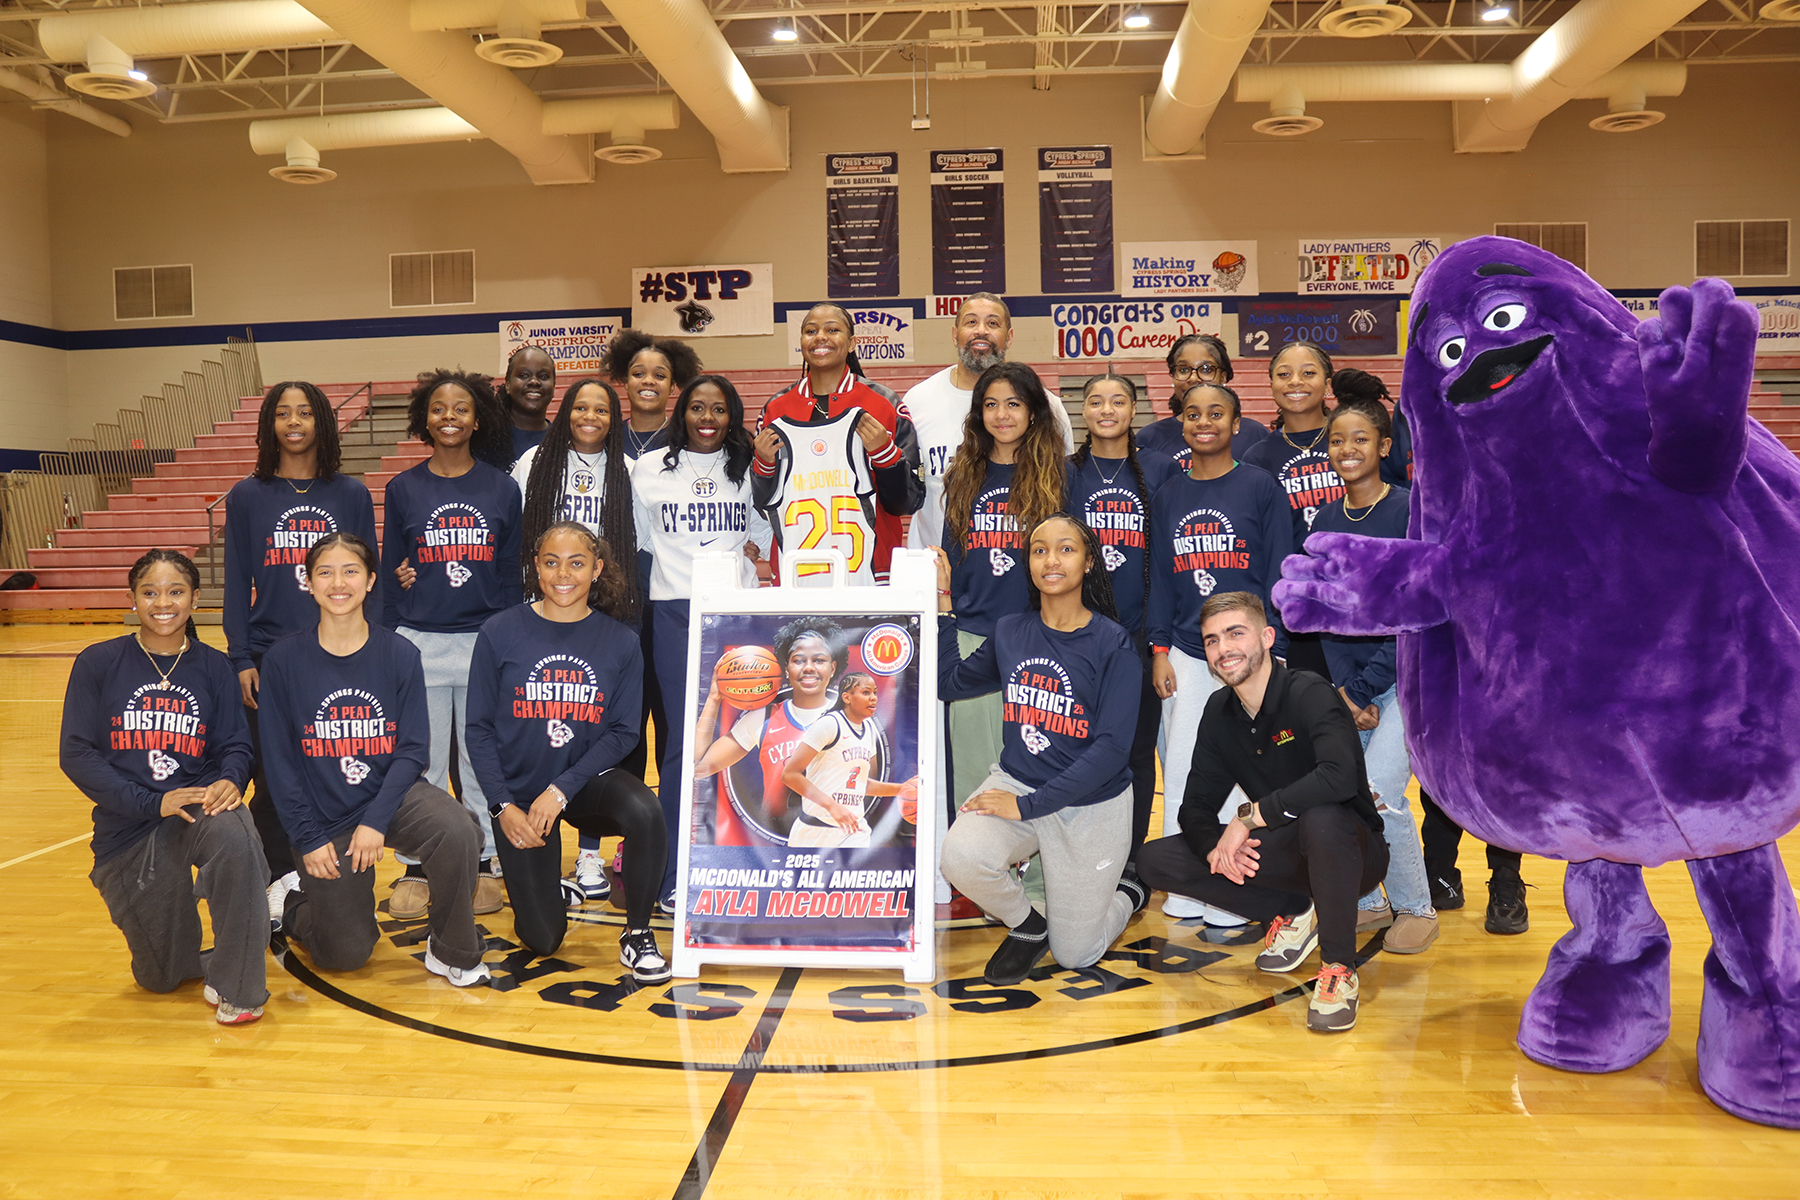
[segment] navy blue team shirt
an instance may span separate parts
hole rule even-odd
[[[997,621],[1004,616],[1025,611],[1029,605],[1029,574],[1023,532],[1015,527],[1008,511],[1009,494],[1016,469],[1014,465],[989,462],[971,514],[972,530],[964,531],[966,548],[946,524],[941,543],[951,565],[952,603],[963,631],[990,637]]]
[[[1180,417],[1172,415],[1153,422],[1136,433],[1139,448],[1157,451],[1174,459],[1179,469],[1185,473],[1190,466],[1191,450],[1183,438]],[[1269,436],[1269,429],[1254,418],[1240,415],[1238,432],[1232,438],[1232,452],[1234,457],[1241,461],[1247,452]]]
[[[957,619],[945,614],[939,618],[939,699],[960,700],[1000,691],[1003,697],[1003,744],[1000,767],[1034,790],[1017,801],[1022,818],[1033,819],[1070,807],[1095,804],[1121,794],[1132,784],[1129,762],[1143,672],[1130,636],[1121,626],[1096,612],[1085,627],[1068,633],[1049,629],[1036,611],[1004,616],[995,624],[993,636],[965,661],[957,651]]]
[[[289,480],[246,478],[232,487],[226,498],[225,561],[223,624],[232,663],[237,671],[248,670],[275,640],[318,623],[318,606],[304,583],[304,562],[311,545],[329,532],[347,532],[376,547],[377,538],[371,494],[361,481],[341,474],[303,484],[303,494]],[[377,582],[376,593],[366,603],[377,613],[385,580]]]
[[[1396,684],[1396,638],[1378,636],[1352,637],[1324,633],[1321,643],[1334,685],[1341,687],[1352,702],[1364,708]],[[1410,491],[1395,485],[1383,498],[1370,508],[1345,511],[1345,500],[1339,500],[1320,509],[1313,523],[1313,532],[1349,533],[1382,538],[1405,538],[1408,532]]]
[[[1345,491],[1326,455],[1327,441],[1322,429],[1285,434],[1278,429],[1249,451],[1240,461],[1266,471],[1281,485],[1291,511],[1293,543],[1296,549],[1303,543],[1318,509],[1341,498]]]
[[[1293,527],[1283,490],[1267,472],[1241,462],[1220,478],[1198,481],[1181,474],[1159,490],[1151,503],[1151,576],[1146,633],[1153,648],[1177,646],[1193,658],[1205,658],[1199,611],[1208,596],[1246,590],[1262,598],[1276,632],[1275,655],[1285,656],[1286,636],[1269,596],[1280,575],[1281,562],[1294,550]]]
[[[467,731],[470,758],[490,805],[512,803],[525,810],[552,783],[571,799],[596,776],[618,764],[637,744],[643,670],[638,633],[597,611],[578,622],[555,622],[538,615],[529,604],[521,604],[489,618],[476,639],[470,666]]]
[[[1179,472],[1175,464],[1166,454],[1144,450],[1140,444],[1138,456],[1145,490],[1140,498],[1137,479],[1126,459],[1107,459],[1089,455],[1084,462],[1079,455],[1072,458],[1066,507],[1094,530],[1102,547],[1120,625],[1141,638],[1145,625],[1147,593],[1147,534],[1150,499]]]
[[[391,583],[399,563],[407,559],[418,573],[412,588],[402,589],[397,583],[382,588],[382,624],[393,630],[401,625],[424,632],[473,633],[494,613],[523,601],[520,570],[521,494],[510,475],[477,460],[469,471],[453,479],[437,476],[426,461],[396,476],[387,486],[380,576]]]
[[[153,833],[161,821],[162,794],[179,788],[204,787],[227,778],[242,790],[251,774],[252,751],[236,674],[225,654],[192,638],[183,655],[155,656],[156,667],[133,635],[127,635],[88,647],[75,658],[67,687],[60,734],[60,766],[93,805],[94,831],[91,847],[98,867]],[[161,686],[161,671],[170,671],[167,687]]]
[[[264,656],[259,697],[261,746],[276,808],[297,854],[308,854],[362,824],[384,835],[405,794],[420,778],[429,760],[429,719],[420,653],[410,640],[374,624],[363,648],[339,657],[321,647],[316,628],[277,641]]]

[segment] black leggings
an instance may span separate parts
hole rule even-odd
[[[1423,854],[1428,878],[1453,883],[1460,887],[1461,876],[1457,868],[1459,848],[1463,831],[1421,787],[1420,793],[1424,815],[1422,825]],[[1487,848],[1487,860],[1490,871],[1510,870],[1514,874],[1519,872],[1522,860],[1521,853],[1489,844]]]
[[[495,821],[496,844],[519,941],[536,955],[550,955],[561,945],[568,927],[567,907],[560,886],[562,858],[560,824],[565,821],[582,833],[598,837],[621,836],[625,839],[623,870],[627,928],[648,928],[664,872],[668,838],[657,794],[621,766],[599,774],[571,798],[558,824],[553,826],[541,847],[527,849],[514,846]]]
[[[1131,838],[1128,861],[1135,862],[1149,831],[1155,797],[1156,777],[1156,746],[1161,723],[1162,702],[1155,692],[1151,672],[1151,660],[1145,647],[1140,647],[1140,655],[1143,659],[1143,680],[1140,692],[1137,724],[1128,762],[1132,775],[1133,809]],[[1165,798],[1165,805],[1172,802],[1179,806],[1180,798]]]
[[[266,779],[261,748],[258,709],[245,705],[244,714],[247,721],[253,752],[251,786],[245,789],[244,798],[261,841],[272,880],[295,870],[297,866],[288,834],[281,823]],[[260,671],[262,656],[252,655],[253,665]]]

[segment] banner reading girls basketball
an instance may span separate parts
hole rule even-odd
[[[668,267],[632,268],[631,294],[635,297],[631,323],[635,328],[659,336],[681,337],[766,335],[773,332],[773,275],[771,263]]]
[[[499,322],[500,364],[496,373],[503,373],[510,358],[522,345],[533,345],[542,348],[549,354],[559,375],[568,376],[600,372],[606,345],[623,325],[619,314],[588,313],[573,317],[550,320],[507,319]]]
[[[739,589],[737,574],[717,574],[710,556],[697,560],[687,712],[690,762],[685,766],[675,971],[688,974],[700,961],[905,967],[909,977],[930,969],[934,830],[930,819],[935,732],[924,716],[935,697],[928,665],[935,648],[935,625],[926,617],[936,578],[925,579],[926,556],[906,551],[895,559],[900,585],[879,589],[886,601],[862,587]]]
[[[1114,282],[1112,178],[1112,154],[1110,146],[1039,148],[1038,153],[1041,289],[1044,293],[1111,293]]]
[[[826,155],[828,295],[833,298],[892,296],[899,294],[898,154],[894,152]]]
[[[1003,294],[1006,282],[1003,151],[996,149],[930,151],[930,184],[932,227],[933,294],[959,296],[981,291]]]

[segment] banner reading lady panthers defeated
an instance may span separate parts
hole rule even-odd
[[[681,337],[767,335],[774,332],[773,270],[770,263],[632,268],[632,327],[659,336]]]
[[[1430,237],[1358,239],[1301,239],[1298,251],[1298,291],[1303,295],[1348,294],[1410,294],[1417,276],[1443,248],[1442,240]]]
[[[962,296],[981,291],[1003,294],[1006,280],[1003,150],[997,149],[939,150],[929,152],[932,226],[933,294]]]
[[[1040,148],[1037,152],[1040,207],[1040,243],[1041,291],[1045,293],[1112,293],[1114,284],[1112,177],[1112,154],[1110,146]]]
[[[833,298],[892,296],[899,294],[898,154],[894,152],[826,155],[828,295]]]
[[[703,615],[697,681],[707,692],[690,745],[695,762],[682,937],[688,947],[912,950],[915,933],[921,660],[918,615],[826,616],[789,613],[778,615]]]

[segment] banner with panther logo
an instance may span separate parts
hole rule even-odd
[[[768,335],[774,332],[774,293],[771,263],[632,268],[632,327],[658,336],[693,337]]]

